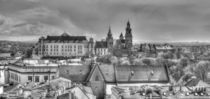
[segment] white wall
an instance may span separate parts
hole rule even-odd
[[[12,71],[9,71],[10,73],[11,74],[12,73],[16,75],[18,75],[18,80],[12,79],[10,74],[10,77],[9,80],[12,82],[20,83],[25,84],[23,83],[29,82],[28,77],[29,76],[30,76],[34,77],[34,81],[35,80],[35,76],[39,76],[39,82],[44,82],[45,80],[44,81],[44,76],[48,76],[50,75],[49,74],[50,73],[45,73],[41,74],[39,73],[35,73],[34,75],[31,73],[27,73],[23,74]],[[52,76],[56,77],[56,73],[52,73],[50,74],[52,80]],[[48,77],[48,81],[49,79],[49,77]]]
[[[0,69],[0,84],[5,84],[6,83],[5,74],[5,70],[4,69]]]
[[[0,94],[3,94],[3,86],[0,86]]]
[[[44,55],[47,56],[82,56],[86,54],[87,50],[88,50],[87,45],[86,43],[44,43],[45,46],[47,46],[47,48],[45,48]],[[81,52],[82,53],[79,53],[79,49],[77,48],[80,46],[82,47]]]

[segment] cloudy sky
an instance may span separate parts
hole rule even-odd
[[[134,38],[134,42],[150,41],[154,42],[177,41],[210,41],[210,0],[0,0],[0,40],[11,40],[36,41],[40,36],[53,35],[59,35],[63,33],[63,32],[67,32],[72,35],[83,35],[92,36],[98,39],[106,38],[105,37],[108,31],[108,27],[111,26],[112,32],[115,38],[117,38],[121,32],[125,33],[126,22],[130,20],[132,31]]]

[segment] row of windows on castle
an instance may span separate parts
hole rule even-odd
[[[63,55],[76,53],[79,54],[83,54],[84,45],[44,45],[43,48],[44,46],[43,50],[45,54],[54,55],[52,54],[57,55],[62,54]],[[41,49],[40,50],[41,52]]]

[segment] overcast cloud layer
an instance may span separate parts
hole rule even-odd
[[[117,38],[121,32],[125,32],[126,21],[130,20],[135,42],[144,41],[210,41],[210,0],[0,0],[0,40],[37,40],[39,36],[46,35],[59,35],[64,32],[68,32],[72,35],[84,35],[93,36],[96,38],[101,39],[106,36],[108,31],[108,27],[111,26],[114,37]]]

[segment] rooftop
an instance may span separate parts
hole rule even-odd
[[[20,60],[15,63],[15,65],[22,66],[37,66],[35,67],[42,66],[49,66],[47,67],[51,66],[54,67],[58,66],[58,63],[50,61],[51,60],[44,60],[30,59],[23,59],[25,60]]]
[[[66,33],[64,33],[60,36],[48,36],[43,40],[50,41],[63,42],[67,41],[71,41],[75,42],[80,41],[78,42],[85,41],[87,40],[85,36],[71,36]]]
[[[68,66],[70,65],[63,65],[65,66],[60,66],[59,69],[59,76],[62,77],[72,80],[72,82],[85,82],[87,78],[88,74],[89,76],[90,70],[90,66],[86,65],[79,65],[79,66],[77,65],[73,66],[75,65]]]
[[[96,41],[96,43],[95,47],[98,48],[107,48],[108,46],[106,41]]]
[[[169,83],[168,71],[166,67],[164,66],[153,66],[155,67],[147,66],[129,65],[122,65],[116,66],[103,64],[101,65],[95,65],[99,67],[99,71],[101,72],[103,76],[105,81],[109,83]],[[91,77],[91,74],[95,70],[91,70],[93,71],[90,74]]]

